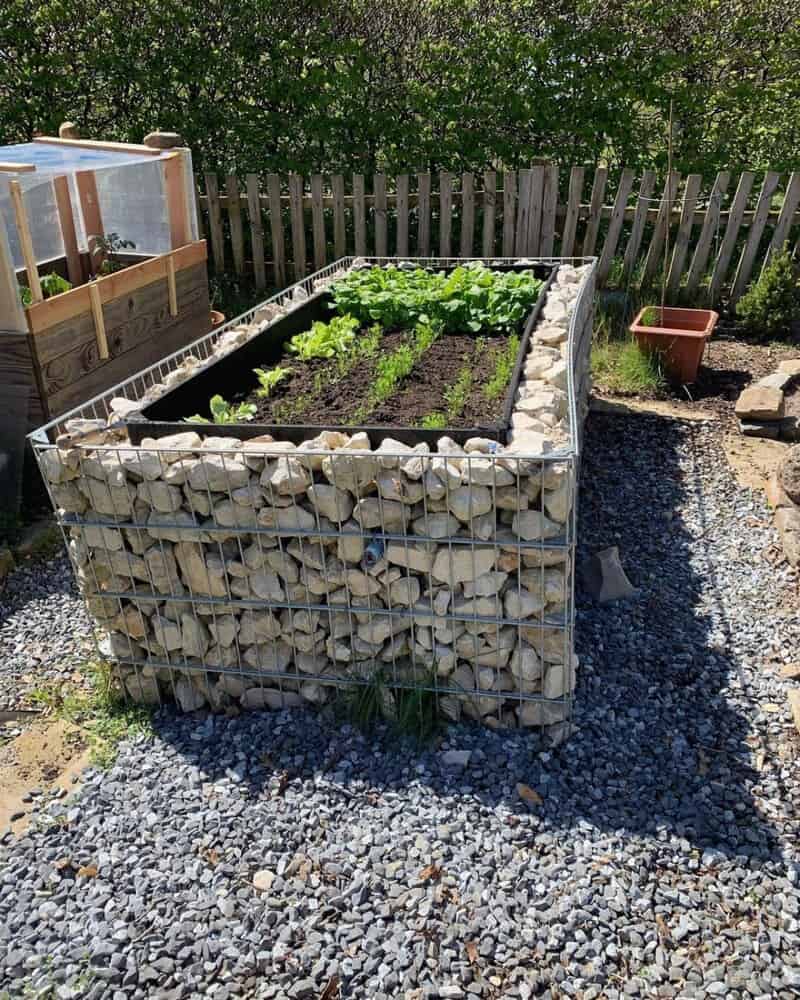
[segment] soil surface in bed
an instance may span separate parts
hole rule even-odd
[[[501,422],[512,372],[499,392],[487,393],[487,386],[495,374],[497,360],[509,350],[510,338],[504,333],[444,333],[427,349],[390,397],[372,406],[370,400],[378,363],[398,348],[408,336],[402,330],[383,333],[377,355],[361,359],[345,374],[340,374],[337,358],[302,361],[288,354],[279,363],[291,369],[291,375],[276,386],[267,399],[259,397],[255,390],[235,397],[234,401],[256,404],[255,422],[269,424],[347,425],[356,423],[377,426],[422,426],[423,419],[433,413],[446,415],[441,425],[454,428],[489,426]],[[463,401],[456,414],[447,396],[460,379]],[[472,378],[465,378],[465,368]]]

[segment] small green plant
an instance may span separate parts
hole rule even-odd
[[[217,394],[212,397],[209,404],[211,415],[211,422],[218,424],[230,424],[250,421],[256,416],[257,408],[253,403],[242,403],[234,406],[226,401],[222,396]],[[185,422],[202,424],[209,423],[209,418],[199,414],[186,418]]]
[[[307,361],[319,358],[330,358],[344,353],[353,345],[360,322],[351,315],[334,316],[328,324],[318,320],[312,324],[311,330],[294,336],[289,341],[288,350],[298,355],[301,360]]]
[[[444,413],[438,411],[434,411],[427,414],[421,419],[421,427],[425,429],[441,429],[447,427],[447,419]]]
[[[393,686],[382,670],[377,669],[364,683],[341,689],[336,702],[339,713],[350,723],[366,733],[370,733],[381,720],[387,722],[397,737],[422,745],[430,743],[440,730],[440,721],[437,711],[434,680],[431,674],[421,674],[417,679],[419,686],[411,687]]]
[[[487,400],[493,400],[499,398],[507,389],[513,373],[520,347],[520,338],[517,334],[510,336],[504,347],[496,353],[494,369],[490,378],[484,387],[484,395]]]
[[[47,299],[72,289],[73,285],[61,276],[54,272],[45,275],[40,278],[40,284],[44,298]],[[20,287],[20,296],[23,306],[27,307],[32,304],[32,297],[30,288],[25,284]]]
[[[279,383],[291,375],[291,369],[284,367],[277,367],[269,370],[261,368],[255,368],[254,372],[259,380],[260,388],[256,391],[256,395],[261,398],[269,398],[272,391]]]
[[[56,716],[74,724],[82,730],[90,747],[92,763],[103,768],[110,767],[116,758],[120,741],[142,735],[152,736],[151,715],[145,707],[131,705],[125,698],[113,676],[111,665],[104,661],[90,663],[86,671],[88,684],[82,686],[73,682],[61,683],[54,682],[33,692],[33,701],[49,710]]]
[[[661,308],[654,306],[648,306],[642,312],[640,320],[641,325],[652,327],[658,327],[662,326],[661,315]]]
[[[135,243],[129,240],[123,239],[116,232],[91,237],[94,247],[94,253],[103,257],[97,274],[106,275],[114,273],[125,268],[126,264],[119,257],[123,250],[135,249]]]
[[[412,370],[415,360],[415,353],[410,344],[401,344],[395,351],[380,360],[377,365],[376,374],[372,395],[376,403],[381,402],[393,394],[397,386]]]
[[[736,304],[736,315],[746,331],[752,335],[766,340],[783,338],[790,332],[792,324],[800,310],[800,293],[793,263],[788,248],[784,247],[773,255],[759,277],[748,289]]]
[[[635,340],[629,337],[621,340],[606,339],[598,341],[593,345],[591,362],[593,375],[598,385],[610,392],[625,395],[634,395],[657,396],[664,393],[666,386],[666,379],[660,357],[656,352],[643,351]]]

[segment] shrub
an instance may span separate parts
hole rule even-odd
[[[792,322],[798,311],[798,284],[790,254],[785,245],[783,249],[775,253],[756,281],[752,284],[736,305],[736,315],[747,332],[764,339],[771,339],[787,335],[790,331]]]

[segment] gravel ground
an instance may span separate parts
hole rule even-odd
[[[0,976],[11,996],[106,997],[321,997],[331,998],[566,997],[794,998],[800,996],[800,744],[792,730],[777,665],[798,655],[797,578],[773,560],[774,536],[762,497],[736,487],[720,448],[719,429],[640,418],[592,417],[586,444],[581,531],[594,548],[616,543],[640,596],[626,603],[601,607],[582,600],[577,624],[581,661],[575,736],[556,750],[546,750],[531,735],[452,727],[441,747],[421,752],[362,735],[306,712],[196,719],[160,712],[155,742],[127,745],[110,773],[90,772],[77,800],[44,803],[39,827],[0,849]],[[542,795],[541,805],[527,805],[516,793],[522,781]]]
[[[9,577],[4,591],[0,592],[0,709],[18,709],[30,704],[25,696],[30,690],[47,682],[66,679],[83,663],[92,647],[92,628],[89,617],[78,594],[68,557],[64,554],[47,561],[25,563]]]

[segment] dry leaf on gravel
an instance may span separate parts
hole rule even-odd
[[[517,783],[517,792],[520,797],[529,804],[538,806],[543,804],[543,799],[536,790],[523,783]]]
[[[442,875],[442,870],[434,864],[430,864],[422,869],[419,874],[419,878],[423,881],[433,880],[436,881],[440,879]]]
[[[471,965],[476,966],[478,963],[478,947],[474,941],[467,941],[465,947],[468,959]]]
[[[95,878],[98,874],[98,870],[96,866],[92,865],[80,866],[77,871],[77,877],[90,878]]]

